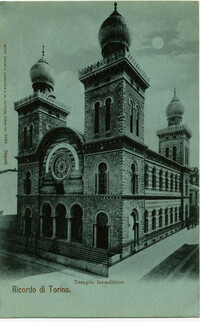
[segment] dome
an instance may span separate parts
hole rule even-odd
[[[44,52],[43,50],[43,55],[41,59],[35,64],[32,67],[30,71],[30,77],[33,84],[32,87],[33,85],[34,90],[40,89],[41,90],[47,89],[50,91],[52,91],[54,87],[54,84],[53,71],[49,64],[44,57]]]
[[[174,88],[174,96],[169,105],[167,106],[166,111],[166,115],[170,124],[168,125],[180,123],[181,119],[182,121],[182,116],[184,112],[184,106],[177,97],[176,95],[176,91]]]
[[[131,42],[130,34],[125,21],[123,17],[118,13],[117,8],[117,3],[114,4],[115,7],[113,12],[102,24],[100,28],[98,36],[100,45],[102,50],[102,54],[104,58],[107,54],[108,54],[125,47],[126,47],[128,50]]]

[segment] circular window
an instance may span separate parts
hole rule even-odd
[[[67,154],[63,152],[64,153],[57,154],[52,163],[52,173],[53,177],[57,180],[62,180],[67,176],[69,175],[70,170],[71,166],[70,159]]]

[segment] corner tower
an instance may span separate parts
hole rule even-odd
[[[121,136],[126,136],[138,142],[143,143],[144,139],[144,103],[145,91],[149,86],[149,79],[129,53],[129,49],[131,41],[129,30],[124,19],[117,10],[117,4],[115,3],[113,12],[102,24],[99,31],[99,39],[103,60],[80,71],[79,77],[85,88],[85,138],[86,142],[95,142],[109,138],[115,138]]]
[[[179,163],[186,166],[189,166],[189,141],[192,135],[190,130],[188,129],[186,125],[180,124],[182,123],[182,119],[184,112],[184,107],[176,95],[176,89],[174,89],[174,95],[170,103],[166,109],[166,114],[168,122],[168,127],[157,131],[157,135],[159,138],[159,153],[170,159]]]

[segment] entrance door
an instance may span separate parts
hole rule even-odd
[[[96,235],[97,240],[95,241],[97,241],[96,246],[97,244],[97,248],[101,248],[106,249],[108,248],[108,218],[106,214],[104,213],[99,213],[97,217],[97,237]]]
[[[78,205],[74,205],[71,210],[71,216],[72,220],[71,225],[71,240],[75,242],[82,242],[82,232],[83,228],[82,217],[83,213],[82,208]]]

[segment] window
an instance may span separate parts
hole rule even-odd
[[[27,127],[24,127],[24,137],[23,141],[24,145],[24,149],[28,148],[27,147]]]
[[[51,217],[52,211],[51,207],[48,203],[44,203],[42,207],[43,223],[42,232],[44,236],[51,237],[53,232],[53,218]]]
[[[173,208],[171,208],[170,213],[170,224],[173,224]]]
[[[29,171],[26,173],[26,176],[24,180],[24,193],[28,195],[31,194],[31,175]]]
[[[179,190],[178,189],[177,175],[175,175],[175,191]]]
[[[152,171],[152,188],[155,189],[156,189],[156,168],[153,168]]]
[[[169,157],[169,148],[167,147],[165,151],[166,158],[167,157]]]
[[[162,228],[162,209],[160,209],[159,212],[159,228]]]
[[[99,133],[99,113],[100,103],[98,102],[96,102],[94,108],[95,117],[94,124],[94,131],[95,135],[97,133]]]
[[[175,209],[175,221],[176,223],[178,218],[177,217],[177,206]]]
[[[139,107],[137,104],[136,108],[137,106],[136,115],[136,136],[140,137],[139,136]]]
[[[185,195],[188,196],[188,180],[186,178],[185,183]]]
[[[148,231],[148,211],[146,210],[144,214],[144,233],[147,233]]]
[[[32,148],[32,144],[33,132],[33,125],[30,125],[30,148]]]
[[[189,150],[186,146],[185,148],[185,162],[188,166],[189,162]]]
[[[147,188],[149,184],[149,179],[148,170],[148,166],[146,163],[145,168],[145,175],[144,180],[145,184],[145,188]]]
[[[182,216],[181,205],[179,208],[179,221],[182,220]]]
[[[132,164],[131,167],[131,177],[132,175],[131,182],[131,186],[132,194],[136,194],[137,192],[137,183],[138,181],[137,168],[135,164]]]
[[[152,230],[156,230],[156,210],[154,209],[152,213]]]
[[[161,191],[163,188],[163,176],[162,178],[163,174],[162,170],[160,170],[159,175],[159,187]]]
[[[179,192],[181,192],[181,177],[179,175]]]
[[[107,164],[105,162],[101,162],[98,167],[98,193],[101,194],[106,194],[108,191],[108,179],[107,168]]]
[[[165,175],[165,189],[167,192],[168,188],[168,172],[166,172]]]
[[[165,211],[165,226],[169,225],[168,224],[168,208],[166,208]]]
[[[185,209],[185,218],[187,219],[189,217],[188,210],[188,204],[186,204]]]
[[[130,132],[133,133],[133,127],[134,113],[133,102],[130,98],[129,105],[130,103]]]
[[[108,131],[110,130],[110,112],[111,102],[111,98],[107,98],[106,101],[105,106],[106,104],[105,109],[105,130]]]
[[[173,190],[173,174],[171,174],[171,183],[170,186],[172,192]]]
[[[176,147],[174,145],[173,150],[173,160],[176,161]]]

